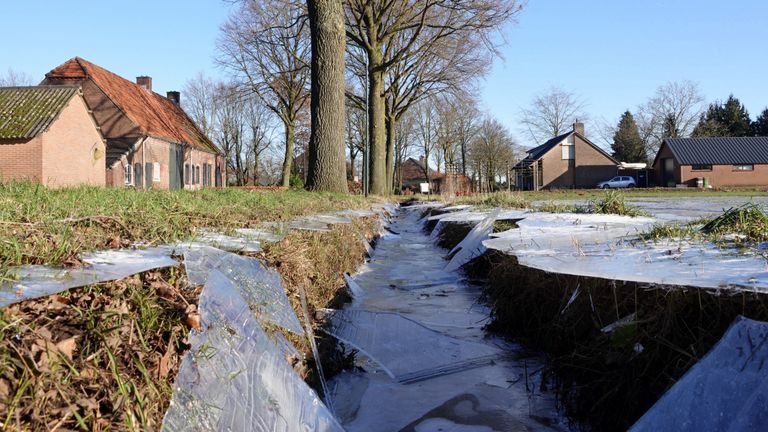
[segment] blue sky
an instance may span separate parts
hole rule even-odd
[[[768,2],[757,0],[669,0],[665,1],[603,0],[530,0],[517,24],[509,26],[505,33],[508,44],[503,49],[505,59],[497,61],[490,76],[482,84],[482,107],[510,127],[523,144],[530,145],[519,132],[519,110],[536,94],[554,84],[579,95],[587,102],[587,110],[592,120],[587,129],[598,120],[617,121],[622,112],[644,102],[658,86],[668,81],[688,79],[698,83],[707,101],[726,98],[731,92],[743,101],[753,117],[768,105],[768,57],[765,53],[765,42],[768,37]],[[233,6],[222,0],[88,1],[3,0],[0,4],[0,15],[5,18],[0,30],[0,74],[10,67],[40,80],[49,69],[74,56],[80,56],[130,79],[143,74],[153,76],[153,88],[159,92],[182,89],[185,81],[201,71],[214,76],[223,74],[214,66],[213,57],[218,30]]]

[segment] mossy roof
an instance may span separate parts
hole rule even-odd
[[[76,86],[35,86],[31,87],[0,87],[0,139],[30,139],[45,131],[52,124],[74,95],[78,94],[80,88]]]

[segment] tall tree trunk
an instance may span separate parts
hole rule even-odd
[[[466,176],[467,171],[466,170],[466,140],[462,135],[460,145],[462,164],[462,175]]]
[[[284,124],[285,144],[285,155],[282,170],[282,176],[281,183],[283,187],[290,187],[290,178],[292,169],[295,135],[295,123],[291,120],[283,120]]]
[[[395,150],[396,128],[396,116],[390,113],[388,113],[386,117],[386,165],[387,185],[388,193],[392,193],[394,186],[394,156]]]
[[[385,123],[384,75],[377,67],[382,62],[380,52],[375,51],[370,55],[369,78],[369,98],[368,107],[370,146],[370,193],[378,195],[383,195],[387,193],[386,158]]]
[[[309,151],[309,172],[306,186],[313,190],[347,193],[345,157],[345,66],[346,32],[342,0],[307,0],[310,21],[312,49],[311,72],[311,133]]]

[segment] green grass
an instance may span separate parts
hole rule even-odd
[[[643,216],[647,216],[647,214],[639,208],[635,206],[628,205],[625,200],[625,196],[623,193],[613,190],[609,190],[600,197],[592,200],[588,204],[586,212],[598,214],[611,214],[634,217]]]
[[[710,241],[715,243],[731,245],[738,244],[746,245],[757,242],[768,241],[768,213],[764,207],[753,203],[749,203],[726,210],[719,216],[712,218],[705,218],[683,224],[656,224],[648,231],[640,235],[641,240],[648,240],[657,241],[670,238],[688,240]]]
[[[166,191],[162,190],[138,191],[122,188],[77,187],[53,190],[35,184],[22,182],[0,184],[0,278],[9,266],[49,263],[58,264],[70,261],[77,252],[105,248],[123,247],[133,243],[161,244],[190,238],[198,226],[224,229],[255,226],[264,221],[285,221],[304,215],[366,206],[370,201],[360,196],[298,191],[252,191],[240,189],[189,191]]]

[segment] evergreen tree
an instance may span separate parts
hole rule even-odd
[[[730,136],[735,137],[748,136],[752,135],[752,126],[748,112],[742,103],[731,94],[726,102],[722,104],[718,102],[711,104],[706,112],[700,119],[699,123],[694,130],[693,135],[701,137],[712,136]]]
[[[615,135],[614,133],[612,148],[614,158],[622,162],[646,162],[647,156],[644,145],[639,133],[638,127],[631,113],[627,110],[621,117]]]
[[[681,132],[674,115],[669,113],[665,118],[662,127],[662,139],[669,138],[677,138],[681,136]]]
[[[752,124],[752,132],[754,136],[768,136],[768,108],[766,108],[756,119]]]

